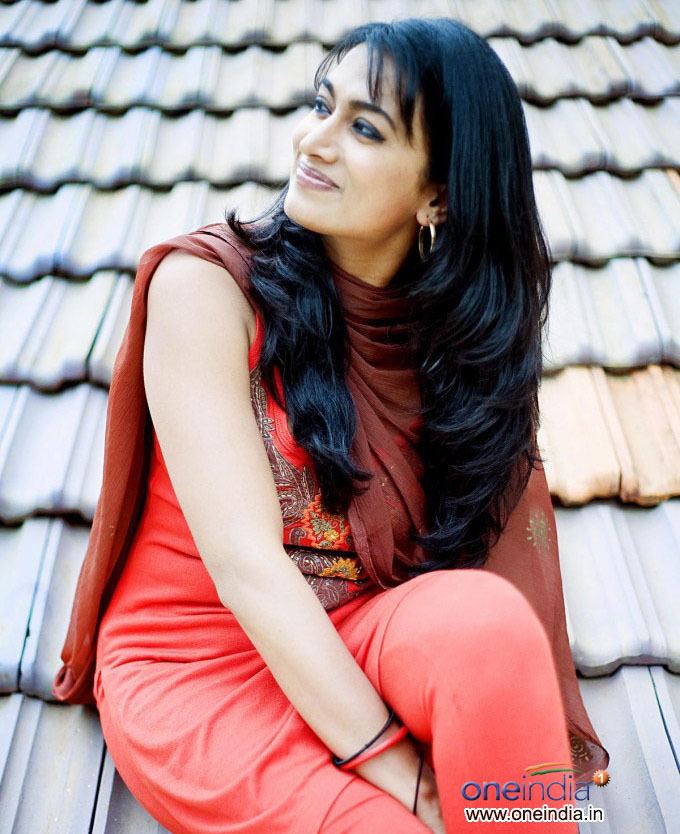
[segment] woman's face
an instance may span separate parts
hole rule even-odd
[[[421,101],[418,97],[414,121],[413,145],[409,144],[400,116],[391,61],[385,59],[381,101],[376,102],[386,114],[351,105],[352,99],[370,103],[368,88],[368,53],[365,44],[361,44],[348,52],[340,63],[336,63],[322,82],[312,109],[298,125],[293,134],[293,159],[289,187],[284,204],[286,214],[302,226],[320,234],[329,255],[348,270],[370,275],[376,284],[390,279],[414,243],[419,228],[431,219],[436,224],[445,220],[445,201],[441,199],[439,208],[428,204],[445,190],[444,186],[422,182],[429,161],[422,123]],[[310,186],[298,177],[298,166],[301,162],[333,180],[337,186],[323,191]]]

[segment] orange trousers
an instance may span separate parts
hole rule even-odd
[[[447,834],[465,830],[495,832],[537,831],[578,834],[577,823],[468,822],[464,808],[562,807],[570,799],[552,800],[546,790],[555,781],[550,794],[561,797],[561,772],[526,778],[524,769],[544,762],[572,764],[560,691],[548,638],[540,621],[521,593],[508,581],[486,570],[434,571],[383,593],[342,622],[339,631],[385,701],[394,709],[426,751],[426,758],[434,770]],[[425,834],[429,829],[399,802],[359,777],[349,782],[332,804],[320,830],[324,834],[346,834],[368,830],[390,834]],[[518,789],[502,791],[507,782],[525,788],[525,799]],[[493,785],[484,798],[484,782]]]
[[[465,808],[558,808],[572,802],[553,784],[565,778],[563,772],[531,776],[527,769],[546,762],[570,767],[570,751],[562,701],[548,637],[534,610],[513,584],[488,570],[433,571],[390,589],[366,594],[328,612],[342,639],[388,706],[392,707],[422,747],[435,774],[447,834],[463,831],[506,832],[534,831],[578,834],[576,822],[467,822]],[[205,660],[202,664],[141,661],[98,670],[96,691],[105,741],[121,776],[137,799],[173,834],[265,834],[346,834],[371,830],[375,834],[425,834],[429,830],[408,808],[352,771],[341,771],[331,763],[331,753],[289,702],[232,614],[221,639],[229,655]]]

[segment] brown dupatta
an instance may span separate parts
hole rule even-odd
[[[423,466],[412,448],[417,436],[419,396],[417,376],[403,343],[407,305],[403,281],[394,280],[385,288],[376,288],[330,262],[349,331],[351,359],[347,382],[356,406],[358,428],[352,453],[359,465],[376,473],[366,493],[353,499],[347,514],[358,554],[368,574],[383,588],[404,582],[403,567],[423,560],[422,548],[411,543],[406,533],[411,524],[422,533],[425,506],[420,481]],[[121,570],[144,501],[150,446],[150,417],[144,392],[142,366],[148,284],[158,263],[171,249],[180,249],[226,267],[259,313],[259,306],[249,290],[249,252],[224,223],[213,223],[153,246],[142,253],[136,274],[129,322],[113,367],[107,410],[103,479],[88,545],[77,583],[68,630],[61,654],[63,664],[54,680],[53,695],[65,702],[95,704],[93,684],[98,626]],[[554,512],[543,468],[534,471],[485,567],[513,582],[534,607],[551,641],[563,698],[577,779],[584,780],[609,763],[609,755],[593,729],[581,697],[567,633]]]

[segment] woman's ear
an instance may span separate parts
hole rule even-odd
[[[437,209],[437,220],[433,221],[436,223],[444,223],[447,217],[447,190],[446,185],[441,185],[435,198],[433,199],[432,203]]]
[[[436,226],[446,221],[447,214],[446,185],[439,186],[436,194],[430,198],[429,202],[418,210],[416,218],[420,225],[428,225],[430,219]]]

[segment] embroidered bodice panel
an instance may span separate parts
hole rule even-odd
[[[250,371],[251,402],[273,474],[280,503],[284,529],[284,547],[312,587],[326,610],[331,609],[375,586],[366,573],[355,551],[350,527],[346,515],[331,513],[323,507],[320,490],[314,472],[314,464],[308,453],[295,442],[288,426],[287,415],[277,404],[262,378],[260,366],[256,364]]]

